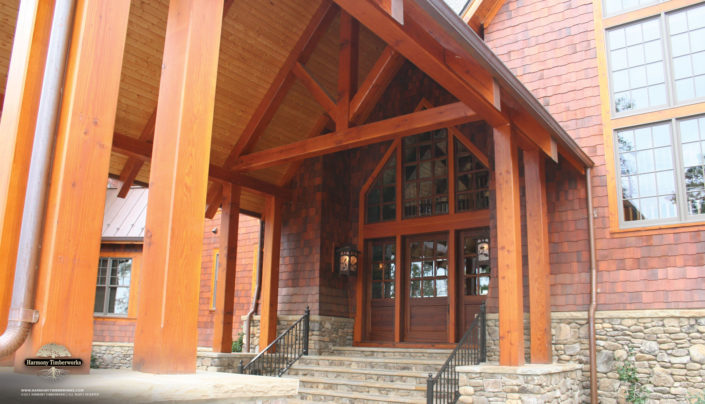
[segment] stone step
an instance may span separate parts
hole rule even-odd
[[[425,385],[428,376],[428,372],[401,371],[395,370],[371,369],[355,369],[347,367],[335,367],[305,366],[297,362],[288,370],[287,374],[294,376],[307,376],[325,378],[331,378],[351,380],[365,380],[392,383],[401,383],[420,384]]]
[[[414,348],[395,348],[373,347],[334,347],[331,355],[335,356],[358,357],[392,358],[409,359],[419,359],[446,360],[452,351],[451,349],[436,349]]]
[[[359,403],[368,404],[398,403],[409,404],[426,404],[425,398],[418,398],[365,394],[350,392],[322,390],[315,389],[299,388],[299,399],[320,402],[331,402],[349,404],[355,404]]]
[[[443,364],[445,360],[412,359],[352,357],[338,356],[304,356],[296,363],[305,366],[342,367],[357,369],[379,369],[405,371],[429,372],[434,373],[438,371]]]
[[[393,397],[424,398],[425,394],[426,386],[422,384],[396,383],[390,383],[371,381],[353,380],[322,378],[307,376],[296,377],[300,383],[300,389],[321,390],[339,392],[355,393]]]

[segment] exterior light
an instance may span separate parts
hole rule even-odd
[[[338,248],[335,255],[339,274],[345,276],[356,275],[358,267],[358,257],[359,251],[352,245],[345,245],[345,246]]]

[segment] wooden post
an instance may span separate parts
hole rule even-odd
[[[217,278],[216,303],[213,336],[213,351],[230,353],[232,349],[232,336],[236,271],[239,215],[240,187],[232,184],[223,184],[223,206],[221,216],[221,225],[219,231],[219,240],[220,244],[219,251],[219,265],[217,271]]]
[[[511,133],[511,129],[509,125],[494,128],[496,199],[499,306],[499,313],[500,365],[507,366],[520,366],[524,364],[522,256],[521,245],[520,201],[518,150]]]
[[[281,199],[274,197],[267,197],[265,201],[264,215],[264,236],[261,299],[260,344],[260,350],[262,350],[277,337],[278,286],[279,278],[280,243],[281,241]]]
[[[126,2],[98,0],[79,2],[76,12],[56,142],[36,291],[35,308],[40,312],[40,321],[34,325],[26,342],[16,353],[15,368],[18,372],[28,371],[23,362],[26,357],[33,357],[43,345],[53,343],[65,346],[72,356],[83,359],[83,367],[71,369],[72,373],[88,373],[92,348],[93,328],[93,311],[106,187],[124,47],[130,4]]]
[[[448,253],[448,268],[447,266],[448,284],[447,288],[448,294],[449,307],[448,330],[448,343],[455,343],[458,330],[458,305],[459,297],[458,293],[459,289],[457,279],[458,281],[457,258],[457,239],[455,230],[451,229],[449,233],[447,255]],[[450,198],[454,198],[453,194]]]
[[[401,342],[403,329],[403,306],[405,295],[403,285],[403,275],[405,272],[403,266],[402,254],[403,248],[403,240],[401,235],[397,235],[395,241],[396,245],[395,250],[395,278],[394,282],[395,286],[394,313],[394,342],[397,343]],[[401,163],[396,166],[401,166]]]
[[[219,47],[223,8],[223,1],[171,0],[169,7],[155,131],[143,255],[144,266],[140,278],[140,295],[134,345],[133,369],[153,373],[192,373],[196,368],[199,279],[200,275],[203,232],[203,217],[206,195]]]
[[[13,289],[14,274],[27,181],[38,108],[54,7],[54,1],[27,1],[20,4],[7,82],[6,94],[0,102],[7,103],[2,109],[2,119],[0,123],[0,333],[6,329]],[[12,365],[13,358],[0,358],[0,365]]]
[[[528,262],[530,305],[530,350],[532,363],[552,363],[550,303],[550,272],[548,226],[545,172],[545,160],[536,147],[529,150],[523,150],[527,223],[527,228],[532,230],[527,233]]]

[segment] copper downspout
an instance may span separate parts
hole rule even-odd
[[[597,306],[597,279],[596,260],[593,209],[591,185],[591,168],[586,168],[587,206],[590,255],[590,279],[591,289],[590,302],[588,314],[589,332],[589,348],[591,404],[598,404],[597,393],[596,351],[595,315]]]
[[[75,0],[58,0],[55,5],[48,50],[37,117],[37,121],[28,176],[13,287],[13,292],[7,328],[0,338],[0,357],[12,354],[24,343],[32,326],[39,318],[39,312],[33,309],[36,279],[38,268],[49,179],[57,123],[69,43],[70,39],[75,4]]]
[[[258,259],[256,277],[256,285],[252,300],[250,309],[247,315],[246,321],[244,326],[245,330],[243,352],[250,353],[250,348],[251,322],[252,317],[256,311],[257,307],[257,301],[259,297],[261,284],[262,260],[263,251],[262,248],[264,229],[264,224],[261,220],[260,233],[260,238],[258,246]]]

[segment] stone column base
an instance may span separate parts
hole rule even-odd
[[[530,364],[518,367],[500,366],[493,364],[481,364],[483,365],[457,367],[461,396],[458,402],[469,404],[483,404],[491,402],[503,402],[509,404],[576,404],[580,402],[581,387],[580,383],[582,368],[580,364]]]

